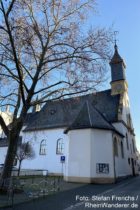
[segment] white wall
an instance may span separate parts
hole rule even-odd
[[[7,151],[7,147],[0,147],[0,164],[4,164],[5,159]]]
[[[30,132],[23,133],[23,138],[22,142],[27,142],[28,140],[31,144],[35,152],[35,158],[32,160],[24,160],[22,165],[22,169],[43,170],[48,170],[49,173],[62,173],[62,164],[60,161],[60,156],[62,155],[56,154],[56,149],[57,141],[59,138],[63,138],[64,142],[64,154],[62,154],[66,156],[67,159],[68,142],[68,136],[63,133],[64,129],[60,128],[61,129],[54,129],[38,131]],[[40,148],[40,144],[43,139],[45,139],[47,144],[47,151],[46,155],[41,155],[39,154]],[[63,164],[63,170],[65,170],[65,164]]]
[[[68,135],[69,137],[69,146],[68,157],[68,161],[67,170],[65,175],[68,176],[73,177],[90,177],[90,164],[91,158],[90,160],[91,153],[90,155],[91,148],[90,150],[91,144],[91,129],[78,129],[80,130],[75,130],[69,131]]]
[[[92,129],[92,134],[91,139],[92,137],[91,146],[91,177],[114,177],[114,170],[113,153],[112,137],[112,133],[111,131],[95,129],[93,131]],[[109,164],[109,172],[108,174],[102,173],[97,173],[96,170],[96,164],[99,163],[104,163]]]
[[[110,131],[101,130],[97,129],[79,129],[77,130],[73,130],[68,132],[69,140],[69,144],[68,161],[67,168],[65,176],[66,176],[65,180],[69,180],[70,179],[66,177],[74,177],[89,178],[113,178],[114,176],[113,158],[113,154],[112,147],[113,149],[112,140],[112,132]],[[109,164],[109,172],[108,174],[100,173],[96,173],[96,164],[98,163],[104,163]]]
[[[121,176],[132,175],[132,165],[128,163],[128,158],[133,158],[135,162],[136,158],[136,152],[133,151],[132,139],[134,139],[134,137],[123,124],[124,123],[120,122],[118,123],[113,123],[114,127],[119,131],[125,136],[123,139],[124,156],[124,158],[121,157],[121,148],[120,144],[121,142],[119,139],[118,144],[118,157],[115,158],[116,172],[117,177]],[[128,139],[129,149],[127,148],[126,135],[127,133]],[[138,169],[136,164],[135,167],[135,171],[137,174]]]

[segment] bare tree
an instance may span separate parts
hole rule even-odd
[[[4,132],[8,139],[9,143],[8,149],[5,161],[5,166],[0,180],[2,180],[11,176],[11,171],[13,162],[17,149],[17,144],[24,121],[28,112],[31,107],[49,100],[56,100],[60,98],[93,90],[104,80],[105,72],[105,64],[110,52],[110,32],[104,29],[92,29],[85,31],[82,26],[89,12],[95,8],[95,0],[64,0],[66,1],[58,0],[1,0],[0,3],[0,106],[4,107],[9,104],[13,113],[13,118],[10,128],[6,126],[4,119],[0,115],[0,124]]]
[[[35,158],[35,153],[31,145],[31,144],[28,143],[30,142],[25,142],[27,143],[23,143],[19,146],[18,146],[17,150],[16,157],[19,162],[18,172],[18,176],[19,176],[21,168],[21,163],[22,165],[23,160],[30,160],[34,158]]]

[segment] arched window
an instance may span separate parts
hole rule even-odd
[[[126,132],[126,142],[127,148],[129,151],[129,149],[128,136]]]
[[[124,157],[124,153],[123,142],[121,140],[121,155],[123,159]]]
[[[132,145],[134,154],[135,152],[135,146],[134,139],[132,139]]]
[[[40,144],[40,150],[39,154],[42,155],[46,155],[47,153],[47,149],[46,140],[42,140]]]
[[[58,139],[57,141],[56,154],[63,154],[64,152],[64,143],[62,138]]]
[[[114,141],[114,156],[118,156],[118,149],[117,138],[115,136]]]
[[[132,155],[132,145],[130,143],[130,149]]]

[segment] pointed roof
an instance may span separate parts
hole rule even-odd
[[[124,68],[126,68],[126,66],[123,59],[122,58],[119,54],[118,51],[118,46],[115,44],[114,48],[115,50],[114,54],[110,62],[110,64],[114,64],[123,63]]]
[[[91,128],[96,128],[103,129],[114,130],[114,128],[105,118],[98,110],[87,101],[86,101],[82,107],[79,113],[74,121],[68,128],[65,132],[67,133],[70,130],[76,129]]]

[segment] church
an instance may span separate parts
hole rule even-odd
[[[115,44],[114,54],[110,62],[111,72],[111,76],[110,89],[81,96],[74,97],[56,101],[51,101],[46,103],[41,110],[37,110],[33,113],[29,113],[21,133],[22,142],[29,142],[32,146],[35,152],[35,158],[31,160],[24,160],[22,164],[21,173],[29,175],[34,174],[44,174],[63,175],[65,181],[71,182],[92,183],[114,183],[118,179],[133,175],[133,176],[137,175],[138,171],[137,151],[135,139],[135,135],[131,117],[128,92],[128,86],[125,73],[126,66],[123,60],[119,54],[117,45]],[[8,143],[6,138],[0,138],[0,165],[4,162]]]

